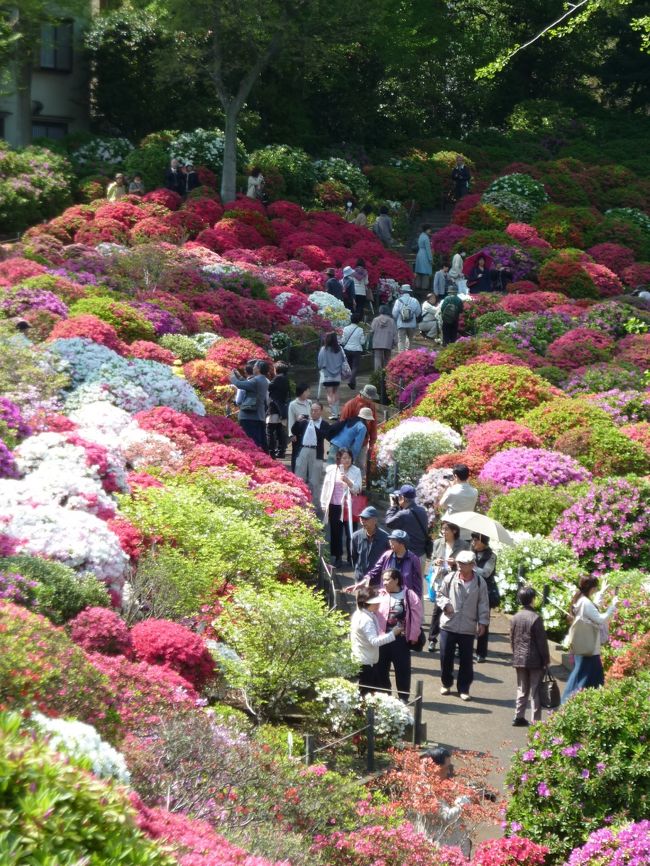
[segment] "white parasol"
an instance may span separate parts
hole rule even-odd
[[[461,528],[489,537],[491,541],[497,542],[508,546],[512,546],[516,543],[509,532],[497,521],[485,515],[476,512],[468,511],[453,513],[448,513],[443,516],[443,520],[456,525]]]

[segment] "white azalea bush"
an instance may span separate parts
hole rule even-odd
[[[650,235],[650,216],[640,209],[628,207],[620,207],[618,208],[612,208],[605,211],[605,215],[614,218],[616,218],[631,222],[638,226],[641,230]]]
[[[379,692],[361,696],[357,684],[343,678],[334,677],[321,680],[316,684],[317,702],[323,705],[322,719],[333,734],[342,735],[363,728],[366,722],[366,710],[371,706],[375,713],[375,735],[380,744],[385,747],[396,745],[403,736],[407,727],[413,723],[413,713],[398,698]]]
[[[127,139],[123,137],[112,138],[108,137],[96,137],[82,145],[72,152],[71,159],[74,164],[81,167],[106,166],[119,167],[134,148],[133,144]]]
[[[30,720],[40,732],[46,735],[48,746],[52,749],[78,759],[84,759],[89,762],[93,772],[97,777],[107,779],[111,778],[127,786],[130,782],[130,775],[124,756],[107,742],[103,740],[93,726],[74,720],[67,720],[59,718],[50,718],[40,713],[33,713]]]
[[[183,164],[192,164],[196,166],[205,166],[214,172],[220,172],[223,167],[224,141],[224,133],[218,128],[209,129],[197,128],[192,131],[180,133],[169,144],[169,152],[170,158],[176,158]],[[238,168],[242,170],[247,160],[247,152],[242,142],[237,138],[236,148]]]
[[[318,291],[309,295],[309,301],[317,307],[319,315],[323,318],[330,321],[333,327],[339,329],[345,327],[350,321],[351,315],[341,300],[326,292]]]
[[[513,173],[514,174],[504,175],[495,179],[486,190],[485,195],[496,193],[504,193],[528,200],[532,204],[538,209],[540,208],[550,200],[542,183],[525,174]]]
[[[532,202],[523,196],[512,193],[505,190],[497,190],[499,191],[487,192],[483,195],[481,200],[483,204],[493,205],[507,211],[515,221],[529,223],[533,219],[539,208]]]
[[[576,556],[568,546],[560,542],[556,542],[539,535],[531,536],[526,533],[513,533],[516,543],[511,547],[503,547],[498,554],[495,578],[501,595],[501,609],[507,613],[515,613],[519,608],[517,593],[521,585],[532,585],[538,592],[537,603],[548,633],[553,637],[559,637],[566,631],[570,601],[576,589],[581,572]]]
[[[331,157],[326,159],[313,161],[318,182],[337,181],[342,183],[351,191],[355,198],[360,199],[368,195],[370,189],[368,180],[359,167],[339,157]]]
[[[377,442],[377,464],[380,469],[388,469],[397,464],[399,480],[403,483],[408,482],[416,485],[433,459],[440,455],[458,450],[461,446],[462,440],[459,434],[447,425],[427,418],[414,417],[406,419],[396,427],[380,435]]]

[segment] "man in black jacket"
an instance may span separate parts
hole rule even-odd
[[[469,188],[471,177],[469,169],[466,165],[462,156],[458,155],[456,158],[456,164],[452,171],[451,175],[454,186],[456,200],[460,200],[465,195],[469,192]]]
[[[171,161],[170,165],[165,174],[165,187],[170,190],[175,192],[180,195],[183,195],[185,188],[185,177],[182,173],[178,160],[174,158]]]
[[[312,492],[312,500],[318,514],[321,510],[320,503],[320,495],[323,481],[324,441],[330,433],[330,425],[322,417],[323,406],[319,401],[312,401],[309,418],[303,416],[294,423],[291,432],[296,438],[296,443],[299,447],[296,460],[295,474],[309,485]]]
[[[410,541],[409,550],[420,558],[421,568],[421,574],[426,574],[427,549],[429,536],[428,529],[429,518],[426,509],[415,503],[416,490],[412,485],[406,484],[389,496],[391,504],[386,512],[385,523],[389,530],[401,529],[408,533]]]

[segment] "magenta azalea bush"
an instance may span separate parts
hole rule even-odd
[[[479,481],[491,481],[509,491],[527,484],[549,485],[553,487],[574,482],[587,480],[591,477],[589,472],[569,456],[540,448],[511,448],[498,453],[489,459],[479,476]]]
[[[646,569],[650,567],[650,485],[621,478],[611,478],[602,483],[592,485],[586,494],[565,511],[552,533],[553,538],[568,544],[578,556],[582,564],[596,575],[623,568],[635,568]]]
[[[626,825],[617,829],[605,828],[596,831],[590,835],[586,843],[573,851],[564,866],[646,866],[650,861],[650,819]]]

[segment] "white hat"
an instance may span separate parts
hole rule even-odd
[[[470,550],[464,550],[459,552],[456,556],[456,562],[464,564],[474,563],[476,558],[474,552]]]
[[[400,291],[403,292],[412,292],[412,287],[408,284],[402,284],[400,287]]]
[[[354,269],[349,266],[345,266],[343,270],[343,277],[347,277],[353,275],[354,271]]]
[[[368,421],[373,421],[374,417],[373,413],[371,409],[367,407],[364,407],[359,410],[358,417]]]

